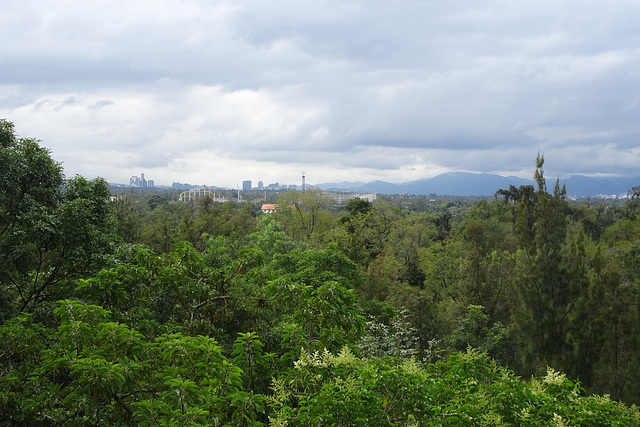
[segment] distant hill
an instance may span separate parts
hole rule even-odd
[[[505,189],[512,185],[517,187],[523,185],[536,185],[534,179],[524,179],[513,176],[507,177],[485,173],[480,174],[461,172],[451,172],[432,177],[398,184],[381,181],[374,181],[367,183],[349,182],[318,184],[314,186],[330,190],[336,190],[362,192],[374,192],[382,194],[402,194],[425,195],[433,194],[459,196],[492,196],[500,189]],[[584,197],[604,195],[624,195],[634,186],[640,185],[640,178],[603,178],[575,175],[560,181],[561,185],[566,184],[568,196]],[[556,181],[552,177],[547,177],[547,186],[551,192]]]
[[[313,186],[316,187],[322,188],[329,191],[334,190],[340,190],[356,191],[366,183],[362,182],[350,182],[345,181],[338,183],[325,183]]]
[[[430,194],[466,196],[493,196],[500,188],[509,188],[509,185],[531,185],[534,181],[513,177],[503,177],[498,175],[488,174],[478,174],[457,172],[453,172],[439,175],[430,179],[426,179],[410,182],[405,185],[405,192],[409,194]]]

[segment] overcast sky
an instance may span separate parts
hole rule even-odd
[[[640,0],[444,0],[278,1],[148,0],[7,0],[0,11],[0,117],[13,122],[20,137],[37,137],[63,165],[67,176],[103,177],[111,182],[128,183],[130,175],[141,175],[167,186],[174,181],[233,187],[245,180],[299,184],[303,169],[309,183],[381,180],[399,182],[431,177],[447,171],[488,172],[532,178],[537,151],[544,153],[546,175],[564,177],[574,174],[640,176]]]

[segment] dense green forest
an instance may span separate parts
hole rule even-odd
[[[626,201],[567,201],[561,182],[546,183],[543,156],[535,159],[537,185],[500,189],[492,199],[390,196],[371,202],[355,199],[339,206],[317,188],[280,194],[276,213],[262,214],[259,203],[215,202],[208,197],[186,204],[161,191],[111,191],[104,179],[69,178],[38,140],[17,137],[12,122],[0,121],[0,425],[50,425],[373,426],[640,425],[640,251],[640,187],[633,187]]]

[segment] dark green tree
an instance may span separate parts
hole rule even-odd
[[[0,181],[7,184],[0,188],[0,288],[3,309],[0,317],[12,317],[18,312],[34,312],[43,302],[52,302],[70,295],[77,279],[96,273],[105,265],[105,255],[111,252],[112,248],[110,189],[103,179],[87,180],[79,176],[65,181],[61,166],[50,157],[48,150],[40,146],[37,140],[17,137],[10,122],[0,121]]]
[[[547,365],[562,369],[566,361],[567,335],[571,327],[570,322],[572,312],[578,300],[586,290],[580,287],[578,282],[569,280],[563,249],[567,232],[567,207],[565,199],[565,188],[556,183],[553,193],[548,193],[543,171],[544,158],[539,155],[537,159],[535,177],[538,187],[533,208],[526,205],[516,205],[516,232],[521,234],[522,247],[520,260],[524,271],[517,283],[521,305],[516,322],[521,335],[529,347],[527,353],[531,365],[544,369]],[[519,228],[517,221],[521,221],[524,210],[534,219],[533,226],[529,231],[525,227]]]
[[[133,188],[130,191],[123,193],[116,192],[115,200],[113,204],[113,221],[115,224],[115,232],[121,237],[124,242],[131,243],[136,243],[140,242],[141,234],[143,226],[144,208],[137,198]]]

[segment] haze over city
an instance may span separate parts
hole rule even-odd
[[[451,171],[485,172],[531,178],[538,152],[544,153],[548,175],[637,176],[640,153],[640,2],[628,0],[582,2],[574,1],[374,1],[276,2],[246,1],[95,1],[91,2],[26,0],[9,2],[0,12],[0,33],[5,41],[0,48],[0,117],[14,122],[18,136],[38,138],[64,166],[67,176],[103,177],[111,182],[124,183],[143,170],[161,186],[176,181],[234,187],[246,180],[299,184],[303,169],[309,183],[376,180],[403,182]]]

